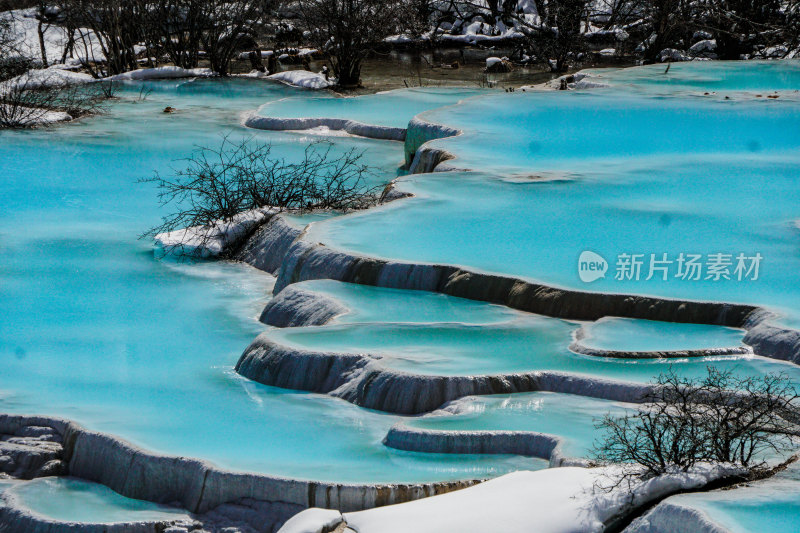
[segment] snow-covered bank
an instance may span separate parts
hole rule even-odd
[[[0,12],[0,18],[10,21],[14,37],[13,48],[26,58],[36,61],[42,60],[42,54],[39,42],[38,29],[39,22],[36,18],[37,8],[30,8]],[[78,65],[83,62],[103,59],[102,47],[93,32],[85,28],[76,28],[75,33],[75,39],[76,45],[71,53],[66,56],[66,65]],[[70,39],[64,27],[45,23],[43,27],[43,37],[45,48],[45,56],[50,64],[58,63],[62,59],[64,47]]]
[[[331,79],[327,79],[321,74],[298,69],[280,72],[270,75],[254,70],[247,74],[241,75],[241,77],[260,78],[272,80],[296,87],[315,90],[325,89],[335,85],[335,80]]]
[[[218,221],[210,226],[196,226],[159,234],[155,236],[157,255],[189,256],[203,258],[216,257],[236,246],[254,230],[279,211],[272,208],[262,208],[240,213],[228,221]]]
[[[675,504],[668,500],[659,504],[643,516],[636,519],[625,529],[623,533],[727,533],[731,532],[715,523],[699,510]]]
[[[301,131],[312,130],[316,128],[325,128],[336,131],[342,131],[352,135],[381,140],[404,141],[406,136],[406,130],[402,128],[366,124],[353,120],[334,118],[286,118],[262,116],[252,112],[243,121],[244,126],[255,129],[278,131]]]
[[[627,483],[613,490],[598,488],[607,484],[615,473],[613,469],[567,467],[529,472],[516,472],[458,491],[408,503],[343,514],[337,519],[338,512],[310,509],[292,518],[281,528],[280,533],[314,533],[341,522],[359,533],[421,533],[449,531],[464,533],[483,533],[489,531],[502,531],[506,533],[528,533],[533,530],[539,533],[598,533],[636,508],[680,491],[698,489],[715,480],[738,472],[720,467],[698,467],[695,472],[664,475],[638,484],[629,493]]]
[[[88,74],[67,70],[57,66],[44,69],[33,69],[23,74],[8,80],[0,84],[0,92],[8,90],[19,89],[32,89],[57,88],[88,83],[95,81],[93,77]]]
[[[112,81],[142,80],[163,79],[191,78],[196,77],[211,77],[216,75],[210,68],[197,68],[187,69],[176,66],[162,66],[159,67],[139,69],[111,76],[105,79]]]

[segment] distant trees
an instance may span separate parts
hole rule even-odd
[[[404,1],[364,0],[300,0],[299,7],[301,18],[309,39],[320,49],[331,54],[331,63],[334,74],[338,77],[340,86],[349,87],[357,86],[360,82],[362,62],[375,47],[381,45],[386,37],[400,32],[405,21],[409,21],[415,17],[412,3]]]
[[[88,28],[91,32],[78,34],[78,46],[87,51],[93,50],[92,42],[99,48],[102,56],[86,66],[97,76],[111,75],[139,68],[138,55],[145,51],[148,63],[156,64],[164,55],[175,65],[187,68],[196,68],[201,56],[208,60],[212,70],[224,76],[229,73],[229,65],[240,49],[253,46],[257,28],[263,18],[272,13],[276,0],[60,0],[60,21],[69,28]]]
[[[586,41],[582,31],[582,24],[588,17],[589,2],[585,0],[560,0],[556,1],[537,1],[539,20],[534,24],[525,16],[516,16],[517,24],[525,36],[524,44],[532,57],[545,64],[554,72],[565,72],[570,65],[570,61],[575,59],[586,50]]]
[[[760,377],[737,377],[731,372],[709,368],[706,376],[697,379],[681,378],[671,371],[659,377],[651,394],[636,412],[620,416],[608,416],[597,425],[605,433],[596,446],[595,454],[599,462],[621,465],[620,480],[646,479],[663,474],[688,471],[700,463],[733,464],[753,473],[766,469],[768,453],[783,454],[797,447],[796,439],[800,434],[800,411],[798,391],[790,380],[783,374],[770,374]]]

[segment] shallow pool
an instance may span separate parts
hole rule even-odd
[[[612,317],[599,320],[584,327],[585,336],[579,341],[582,345],[602,350],[632,352],[697,350],[713,348],[731,348],[741,346],[744,330],[700,324],[683,324]]]
[[[492,92],[485,89],[451,88],[412,88],[387,91],[370,95],[336,98],[326,93],[321,96],[288,98],[267,103],[259,108],[259,114],[264,116],[286,118],[320,117],[327,118],[343,118],[373,125],[387,126],[405,128],[410,118],[424,111],[457,103],[461,99]]]
[[[0,133],[0,335],[0,411],[67,416],[93,429],[117,434],[152,451],[207,459],[222,467],[328,481],[428,481],[493,475],[520,468],[538,468],[544,463],[509,457],[466,457],[417,454],[387,449],[380,442],[398,417],[371,412],[334,398],[269,388],[241,379],[232,369],[242,351],[264,327],[256,319],[270,295],[274,278],[243,265],[227,263],[181,263],[155,260],[150,242],[137,238],[162,215],[152,186],[137,184],[137,179],[167,172],[198,145],[217,146],[224,134],[273,142],[275,152],[291,160],[316,138],[299,134],[249,131],[239,126],[239,114],[270,100],[304,93],[281,85],[249,80],[201,80],[129,84],[107,115],[47,130]],[[335,150],[362,149],[382,180],[393,178],[403,158],[400,144],[352,138],[337,142]],[[170,115],[161,111],[168,105],[178,110]]]
[[[41,478],[28,482],[19,483],[7,491],[24,507],[36,514],[55,521],[100,524],[167,521],[188,518],[188,514],[180,509],[125,497],[102,485],[73,478]]]
[[[800,516],[800,470],[794,466],[770,479],[744,488],[706,493],[680,495],[668,499],[667,502],[694,508],[702,511],[715,522],[734,533],[766,532],[771,533],[795,533],[798,529],[798,516]]]
[[[493,395],[481,397],[469,397],[449,403],[447,409],[451,413],[424,416],[410,420],[405,424],[411,427],[428,430],[461,431],[529,431],[559,436],[562,440],[562,452],[569,457],[590,457],[596,439],[602,434],[594,427],[607,415],[620,416],[633,406],[628,404],[567,394],[544,392],[534,392],[506,395]]]

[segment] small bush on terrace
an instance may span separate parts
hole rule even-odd
[[[145,235],[154,235],[194,226],[208,227],[220,222],[231,221],[237,214],[253,209],[269,207],[299,211],[326,210],[346,211],[366,208],[377,202],[380,187],[368,187],[365,180],[374,170],[362,162],[364,153],[351,149],[339,155],[333,153],[333,143],[326,141],[314,142],[306,147],[303,158],[296,162],[288,162],[283,158],[272,157],[270,144],[254,142],[249,138],[236,143],[225,136],[219,149],[199,148],[186,161],[186,167],[169,177],[157,175],[141,181],[157,185],[161,204],[173,206],[173,212],[164,217],[161,224],[149,230]]]
[[[672,371],[660,376],[638,411],[621,416],[606,416],[597,426],[605,434],[595,447],[595,456],[600,463],[623,465],[615,484],[648,479],[662,474],[689,471],[700,463],[726,464],[739,467],[754,477],[766,475],[771,471],[766,459],[782,456],[797,447],[797,438],[800,433],[800,410],[798,406],[798,390],[785,374],[769,374],[758,377],[738,377],[730,371],[722,371],[709,367],[704,377],[695,379],[680,377]]]

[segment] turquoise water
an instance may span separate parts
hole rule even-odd
[[[303,151],[310,137],[291,133],[250,132],[239,126],[239,114],[267,101],[298,93],[282,85],[247,81],[196,81],[147,83],[153,89],[145,101],[138,101],[139,85],[131,84],[107,115],[52,129],[0,133],[0,362],[0,411],[58,415],[72,418],[92,429],[114,433],[151,450],[207,459],[223,467],[329,481],[412,481],[480,477],[544,464],[519,458],[439,456],[393,451],[380,444],[387,431],[400,418],[367,411],[333,398],[264,387],[240,378],[232,369],[245,346],[265,327],[256,320],[272,289],[273,278],[245,266],[227,263],[178,263],[154,260],[151,243],[136,238],[159,220],[160,213],[153,188],[135,183],[155,170],[166,172],[197,145],[218,145],[222,134],[273,141],[275,153],[291,158]],[[382,178],[394,175],[403,155],[396,143],[348,138],[336,151],[354,146],[366,149],[368,162],[382,169]],[[179,110],[172,115],[160,112],[167,104]]]
[[[37,514],[56,521],[101,524],[147,521],[165,521],[189,518],[187,513],[179,509],[125,497],[102,485],[73,478],[41,478],[35,480],[18,484],[9,490],[23,506]]]
[[[602,319],[585,327],[586,336],[580,341],[582,345],[603,350],[634,351],[658,351],[691,350],[710,348],[727,348],[740,346],[745,331],[739,329],[697,324],[683,324],[613,317]]]
[[[667,93],[672,94],[681,91],[703,92],[708,91],[726,92],[751,91],[800,91],[800,60],[782,60],[780,61],[715,61],[684,63],[672,63],[667,71],[667,65],[659,64],[620,69],[588,69],[588,73],[599,76],[601,81],[617,86],[621,85],[633,90]]]
[[[555,435],[562,438],[562,453],[572,457],[589,457],[594,443],[601,433],[594,426],[607,414],[621,416],[632,406],[628,404],[573,395],[544,392],[534,392],[509,395],[495,395],[465,398],[452,403],[448,409],[456,413],[420,417],[409,421],[405,424],[418,429],[453,431],[529,431]]]
[[[442,375],[478,375],[545,370],[562,371],[629,381],[646,382],[671,368],[683,375],[697,377],[705,375],[707,366],[730,368],[742,375],[760,375],[766,372],[784,372],[800,381],[800,366],[754,356],[721,356],[678,359],[619,359],[579,355],[567,350],[575,326],[559,320],[532,316],[507,323],[482,325],[446,324],[361,323],[279,329],[268,332],[269,338],[282,345],[319,352],[362,353],[378,357],[383,365],[394,369],[419,374]]]
[[[287,118],[321,117],[328,118],[344,118],[361,122],[367,124],[405,128],[410,118],[422,112],[438,107],[454,104],[464,98],[490,92],[482,89],[465,89],[412,88],[388,91],[375,94],[352,97],[336,98],[327,93],[321,96],[310,97],[306,96],[289,98],[268,103],[259,108],[259,114],[265,116]]]
[[[681,495],[670,498],[666,501],[701,510],[716,523],[735,533],[767,532],[772,533],[796,533],[798,529],[798,516],[800,516],[800,471],[794,466],[770,479],[744,488],[706,493]]]
[[[108,115],[49,130],[0,133],[0,359],[0,411],[62,415],[160,452],[203,458],[228,468],[331,481],[423,481],[491,476],[522,468],[542,468],[546,462],[516,457],[421,454],[389,449],[380,443],[390,427],[405,418],[368,411],[330,397],[261,386],[237,376],[232,369],[244,347],[265,328],[255,320],[270,294],[274,279],[245,266],[227,263],[178,263],[154,260],[150,243],[136,239],[161,216],[152,187],[134,183],[158,170],[165,174],[198,145],[218,145],[222,134],[274,142],[274,152],[291,160],[317,136],[244,130],[239,115],[265,105],[305,115],[334,112],[371,123],[404,125],[409,113],[458,101],[471,91],[405,91],[347,100],[312,96],[281,85],[247,81],[200,80],[191,82],[153,82],[147,99],[137,102],[140,84],[129,84]],[[797,275],[800,270],[800,232],[790,223],[799,219],[800,105],[788,100],[660,98],[605,93],[503,94],[474,97],[426,116],[466,129],[465,136],[436,142],[459,155],[455,163],[483,171],[403,177],[404,187],[418,195],[362,214],[293,218],[297,225],[312,221],[309,238],[366,254],[413,261],[455,264],[583,289],[755,303],[783,312],[787,323],[800,323]],[[698,376],[710,363],[751,375],[782,369],[800,381],[797,366],[746,356],[667,361],[590,358],[567,351],[574,324],[432,295],[321,283],[311,286],[341,299],[353,311],[331,326],[273,331],[274,339],[307,349],[374,352],[390,367],[413,372],[461,375],[548,369],[643,382],[672,366],[682,374]],[[586,249],[607,257],[613,271],[618,254],[759,253],[764,259],[758,280],[615,280],[612,274],[589,284],[578,279],[578,256]],[[334,137],[337,152],[354,146],[367,151],[366,161],[379,168],[374,185],[396,176],[404,153],[398,143]],[[608,332],[612,340],[659,342],[661,335],[638,325],[632,333]],[[664,326],[694,343],[718,342],[716,332],[692,332],[690,327]],[[543,426],[560,423],[556,408],[535,413]],[[173,115],[160,112],[168,105],[178,109]]]
[[[443,322],[467,324],[489,324],[510,321],[526,315],[506,307],[424,291],[409,291],[346,283],[329,280],[312,280],[298,283],[292,286],[333,298],[349,310],[335,319],[337,323],[377,322],[416,323],[430,323]]]
[[[800,231],[790,222],[800,218],[800,179],[800,152],[796,149],[773,156],[712,156],[686,161],[676,156],[655,157],[614,170],[601,167],[551,180],[505,179],[478,173],[439,173],[401,178],[402,187],[417,196],[369,212],[355,214],[312,225],[307,238],[338,248],[402,261],[455,264],[477,270],[506,274],[579,290],[656,295],[677,298],[748,303],[766,306],[787,315],[795,324],[800,311],[797,274],[800,270]],[[598,253],[609,264],[606,276],[591,283],[581,282],[578,269],[579,257],[584,250]],[[700,280],[678,278],[678,257],[699,254],[703,265]],[[761,256],[758,279],[748,276],[736,279],[736,259],[740,253],[746,258]],[[623,254],[637,255],[640,265],[637,277],[616,280],[617,266]],[[728,255],[727,279],[708,279],[707,265],[714,254]],[[662,260],[667,253],[667,280],[658,269],[649,277],[650,259]],[[800,135],[800,121],[784,130]],[[402,227],[403,239],[391,238]]]

